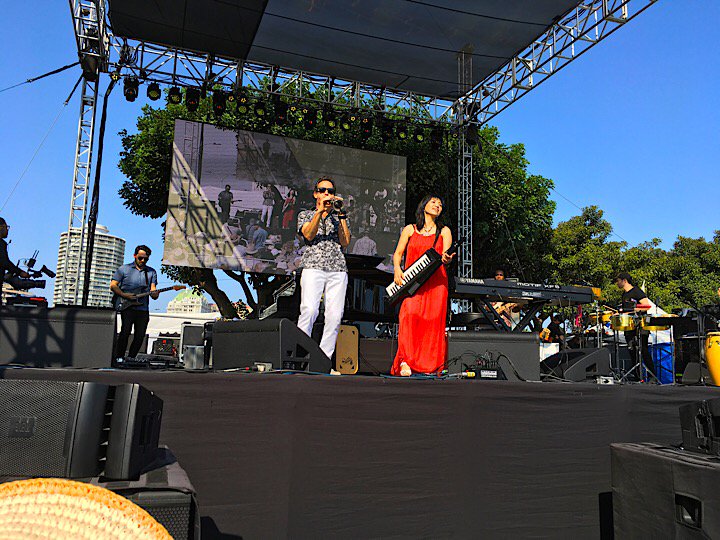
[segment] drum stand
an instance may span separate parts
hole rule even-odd
[[[620,382],[624,382],[633,372],[637,370],[638,379],[642,382],[642,368],[645,367],[649,380],[652,380],[659,385],[659,381],[655,374],[651,371],[643,361],[644,360],[641,333],[641,328],[638,322],[637,326],[636,334],[632,341],[637,352],[637,362],[632,366],[630,370],[621,377]]]

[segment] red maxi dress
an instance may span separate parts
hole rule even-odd
[[[391,371],[391,375],[400,375],[400,367],[402,362],[406,363],[414,373],[436,373],[444,368],[446,357],[446,340],[445,336],[448,292],[448,279],[446,267],[442,265],[420,288],[414,295],[405,299],[402,304],[399,315],[399,326],[398,349]],[[424,236],[414,230],[407,244],[405,259],[407,268],[433,246],[433,242],[436,238],[435,234]],[[437,237],[434,247],[438,253],[442,253],[443,243],[442,235]]]

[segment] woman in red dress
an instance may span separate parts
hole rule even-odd
[[[446,356],[446,343],[445,334],[447,311],[448,287],[448,277],[446,267],[453,258],[445,253],[452,244],[452,234],[449,228],[442,224],[441,215],[443,207],[442,200],[436,196],[425,196],[418,206],[416,214],[416,224],[408,225],[403,229],[393,257],[395,283],[401,284],[404,276],[401,263],[404,254],[406,269],[429,249],[433,248],[442,255],[443,264],[420,288],[414,295],[405,299],[402,304],[399,316],[399,328],[398,349],[391,371],[392,375],[409,376],[415,373],[427,374],[440,372],[444,367]]]

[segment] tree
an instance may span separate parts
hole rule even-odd
[[[249,113],[241,114],[235,105],[230,105],[219,119],[211,115],[211,97],[202,100],[197,111],[189,112],[183,103],[156,109],[146,105],[137,121],[137,133],[120,132],[123,150],[120,155],[119,168],[127,178],[119,192],[125,206],[133,213],[152,218],[160,218],[166,214],[170,178],[174,121],[178,118],[202,121],[212,120],[221,127],[258,131],[406,156],[408,164],[406,221],[412,222],[418,201],[428,192],[445,195],[445,205],[453,230],[457,215],[456,165],[457,141],[447,129],[439,142],[431,137],[420,143],[412,137],[401,140],[393,137],[386,140],[377,126],[368,138],[362,137],[358,130],[345,131],[329,128],[323,120],[308,129],[295,112],[287,113],[291,120],[281,127],[274,124],[274,104],[272,100],[264,102],[267,113],[263,119]],[[494,265],[503,264],[525,273],[527,279],[541,277],[550,238],[554,203],[548,198],[551,181],[539,176],[528,175],[524,147],[520,145],[505,146],[498,143],[499,133],[493,127],[480,130],[480,139],[486,143],[473,149],[475,183],[473,196],[475,248],[474,266],[478,275],[491,270]],[[165,267],[161,270],[173,279],[186,283],[211,295],[224,317],[236,317],[237,309],[219,286],[212,269]],[[240,283],[255,316],[272,291],[287,281],[285,276],[276,277],[225,270],[225,274]],[[399,120],[402,111],[390,108],[389,118]],[[423,123],[403,121],[410,124],[410,132],[424,127]],[[347,111],[347,106],[335,110],[338,116]],[[263,102],[264,96],[257,96],[256,101]],[[255,301],[251,286],[259,297]]]

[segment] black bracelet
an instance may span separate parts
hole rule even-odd
[[[342,214],[338,214],[338,219],[341,220],[346,220],[347,216],[347,214],[343,213]]]

